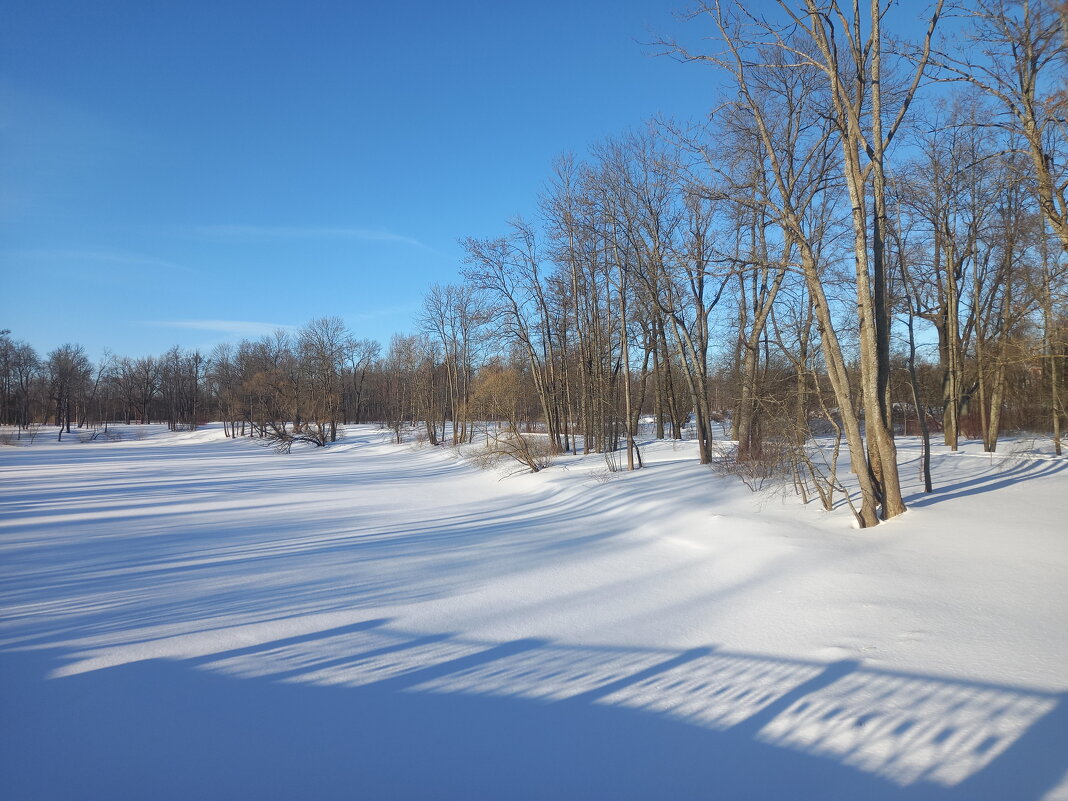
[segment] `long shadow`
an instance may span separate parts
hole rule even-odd
[[[1037,801],[1060,780],[1068,763],[1063,747],[1068,725],[1063,696],[992,685],[868,669],[851,662],[824,664],[705,648],[679,652],[565,646],[528,639],[493,644],[392,631],[386,621],[372,621],[218,653],[211,658],[183,661],[146,660],[58,679],[45,679],[58,662],[45,650],[1,653],[0,796],[11,801],[78,798],[95,799],[350,799],[723,799],[823,801]],[[322,662],[304,668],[319,681],[301,680],[301,671],[227,675],[214,667],[289,649],[312,649],[347,637],[372,647],[350,654],[350,665],[366,665],[377,655],[401,656],[433,641],[456,645],[444,660],[398,665],[391,673],[321,676]],[[539,686],[562,677],[578,690],[559,698],[537,697]],[[878,728],[880,700],[912,721]],[[701,717],[702,704],[744,716]],[[1012,742],[1005,747],[987,734],[999,727]],[[1022,729],[1012,712],[1030,708]],[[685,696],[686,704],[672,706],[673,695]],[[976,732],[958,731],[969,720]]]
[[[1046,477],[1059,473],[1068,468],[1068,461],[1025,461],[1015,463],[992,474],[988,472],[953,484],[937,487],[930,494],[920,493],[915,494],[906,499],[909,505],[917,507],[927,506],[935,503],[997,490],[1012,486],[1022,481]]]
[[[582,548],[591,553],[616,538],[621,529],[607,517],[626,508],[626,493],[615,487],[604,488],[598,500],[590,492],[558,494],[551,505],[542,501],[556,493],[545,489],[520,509],[504,500],[469,511],[456,504],[401,526],[367,517],[346,518],[347,508],[256,509],[252,522],[235,525],[229,517],[222,532],[213,511],[184,511],[180,501],[156,502],[145,485],[128,490],[112,476],[100,496],[82,501],[100,517],[70,525],[36,503],[53,491],[35,486],[28,503],[49,518],[37,523],[32,513],[18,516],[13,534],[5,534],[9,568],[0,585],[0,599],[13,606],[94,596],[131,599],[97,614],[92,603],[71,608],[83,636],[136,623],[143,627],[210,615],[247,614],[284,596],[292,612],[360,608],[386,603],[426,600],[451,591],[451,575],[473,565],[484,571],[490,563],[497,574],[531,568]],[[193,499],[231,497],[256,490],[247,503],[257,507],[273,498],[254,474],[188,482],[181,489]],[[401,558],[415,564],[428,557],[441,557],[437,570],[381,577],[374,565]],[[672,487],[645,492],[646,502],[671,503]],[[8,627],[40,643],[43,631],[39,622],[32,632],[17,624]],[[253,573],[271,578],[251,584],[242,580]],[[52,631],[72,629],[69,615]],[[125,499],[120,503],[100,505],[103,497]],[[65,511],[75,517],[82,507],[73,505]],[[361,573],[339,569],[345,563]],[[181,592],[168,592],[170,585],[180,586]],[[320,481],[321,469],[308,481]],[[144,513],[128,513],[141,506]]]
[[[17,558],[18,572],[5,578],[0,592],[8,603],[25,603],[40,597],[55,600],[67,591],[81,595],[153,585],[158,588],[171,578],[187,583],[210,577],[217,613],[233,609],[223,596],[232,583],[227,578],[248,575],[250,571],[277,576],[287,576],[286,568],[347,563],[365,568],[401,556],[415,561],[433,555],[446,559],[433,576],[421,576],[420,586],[446,588],[447,568],[458,569],[467,564],[495,559],[503,571],[510,562],[525,568],[569,550],[586,548],[614,537],[618,531],[609,525],[587,525],[601,515],[583,499],[575,497],[552,506],[521,513],[503,503],[497,508],[412,523],[402,527],[341,521],[336,510],[317,518],[313,512],[288,521],[276,519],[259,524],[226,527],[224,544],[215,539],[212,525],[198,523],[198,514],[177,515],[168,523],[166,511],[152,517],[158,525],[145,535],[127,532],[97,539],[35,543]],[[311,591],[327,598],[338,589],[332,582],[307,583],[297,572],[293,581],[286,579],[286,596],[289,600]],[[278,585],[243,588],[233,596],[245,606],[261,595],[266,599],[279,594]],[[390,599],[374,591],[375,582],[358,587],[361,603],[380,603]],[[393,600],[420,598],[410,582],[395,583]],[[152,601],[157,607],[174,602],[164,594]],[[142,606],[137,615],[152,623],[152,615]],[[566,537],[558,533],[566,526],[579,532]],[[63,549],[63,559],[57,562],[52,551]],[[195,538],[189,535],[204,525],[208,528]],[[159,537],[160,530],[181,536]],[[346,596],[353,596],[350,580]]]

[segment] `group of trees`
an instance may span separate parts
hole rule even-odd
[[[1068,316],[1068,163],[1063,152],[1068,128],[1068,4],[1051,0],[979,0],[932,3],[915,40],[887,35],[892,3],[833,0],[779,0],[777,17],[755,16],[736,0],[710,0],[693,12],[692,23],[716,43],[708,51],[665,40],[667,53],[714,69],[727,86],[706,125],[690,126],[661,121],[593,147],[586,158],[561,157],[541,198],[536,222],[514,218],[499,237],[464,239],[463,282],[428,290],[415,334],[395,336],[387,348],[353,337],[338,318],[319,318],[298,331],[216,348],[208,357],[173,349],[159,358],[88,360],[80,347],[67,345],[41,358],[5,333],[0,358],[0,423],[23,425],[46,419],[65,428],[105,420],[163,420],[175,427],[222,418],[229,434],[329,443],[343,421],[420,424],[431,444],[467,442],[476,436],[476,421],[495,420],[515,445],[536,436],[549,451],[626,451],[627,468],[641,467],[638,428],[646,420],[656,437],[693,435],[702,463],[725,458],[716,438],[736,440],[729,464],[744,475],[782,474],[829,506],[842,488],[835,471],[841,446],[847,446],[860,489],[853,512],[865,527],[904,511],[894,434],[920,433],[927,456],[933,431],[955,450],[961,437],[978,437],[991,452],[1005,428],[1048,431],[1060,454]]]
[[[893,3],[823,0],[779,1],[779,17],[755,16],[742,1],[714,0],[692,13],[716,43],[709,52],[666,40],[666,52],[713,68],[728,85],[708,124],[692,128],[664,122],[595,147],[584,162],[562,159],[541,202],[540,227],[517,219],[500,239],[466,240],[468,284],[489,300],[497,334],[524,357],[547,436],[555,449],[569,448],[569,434],[580,431],[584,448],[613,449],[621,437],[635,466],[634,434],[640,414],[654,409],[659,434],[691,413],[702,462],[712,459],[713,421],[730,417],[734,467],[746,474],[785,469],[803,493],[815,490],[828,504],[839,486],[834,471],[841,443],[847,444],[860,489],[856,517],[865,526],[904,511],[894,434],[912,418],[923,437],[928,488],[930,431],[941,427],[946,444],[955,449],[961,436],[979,436],[992,452],[1005,426],[1050,430],[1059,454],[1065,345],[1068,92],[1067,5],[1044,0],[981,0],[931,3],[915,41],[884,33]],[[809,446],[814,428],[831,433],[829,450]],[[945,15],[951,35],[938,36]]]
[[[128,423],[155,420],[169,423],[172,428],[194,427],[199,415],[206,411],[206,360],[198,353],[184,353],[177,346],[159,357],[115,358],[108,353],[94,365],[81,345],[64,344],[42,357],[28,343],[12,339],[9,329],[0,332],[0,424],[23,430],[47,422],[60,427],[60,435],[71,432],[71,427],[84,428],[119,421]]]

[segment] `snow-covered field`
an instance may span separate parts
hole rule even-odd
[[[550,471],[506,478],[470,467],[443,449],[398,447],[374,427],[356,427],[334,446],[282,455],[246,441],[226,441],[218,429],[86,443],[39,438],[31,447],[0,447],[0,798],[12,801],[91,799],[660,799],[1064,801],[1068,789],[1068,459],[1021,453],[996,456],[935,451],[935,494],[918,494],[917,444],[900,442],[912,510],[875,530],[856,531],[847,510],[826,513],[791,498],[758,494],[697,464],[690,444],[649,443],[646,471],[607,474],[601,457],[561,459]]]

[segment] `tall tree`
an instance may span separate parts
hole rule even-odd
[[[80,404],[85,404],[91,375],[91,365],[83,347],[79,345],[68,343],[57,348],[48,354],[45,368],[48,376],[49,394],[54,412],[54,420],[60,428],[60,435],[71,432],[71,424],[78,414]]]

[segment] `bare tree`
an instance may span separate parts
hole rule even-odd
[[[72,420],[76,419],[79,405],[85,402],[86,394],[91,375],[91,365],[82,346],[68,343],[57,348],[49,353],[45,365],[49,387],[49,395],[54,412],[54,421],[60,427],[59,437],[64,433],[70,433]]]
[[[368,371],[380,355],[381,347],[378,342],[370,339],[356,339],[350,338],[346,345],[346,360],[349,384],[349,389],[346,393],[346,421],[351,420],[357,423],[362,422],[365,411],[366,401],[365,394]]]
[[[1064,250],[1068,252],[1068,165],[1063,151],[1068,137],[1068,70],[1068,21],[1064,3],[1051,0],[969,0],[954,5],[958,13],[970,19],[973,25],[966,45],[954,51],[944,48],[934,57],[942,75],[970,83],[997,100],[1005,115],[989,124],[1018,135],[1023,153],[1029,162],[1029,176],[1040,210]]]
[[[0,386],[2,386],[2,403],[0,420],[5,424],[14,424],[18,426],[18,437],[21,438],[22,431],[34,420],[34,406],[37,401],[35,387],[41,365],[37,353],[28,343],[10,339],[10,331],[4,330],[0,335]]]
[[[490,240],[464,239],[462,244],[467,254],[465,276],[474,288],[487,294],[496,330],[507,341],[519,344],[528,358],[532,376],[535,382],[550,443],[557,451],[564,450],[561,439],[563,416],[560,402],[562,395],[558,379],[557,345],[550,319],[551,312],[542,280],[542,266],[533,227],[520,219],[512,222],[512,236]]]
[[[420,320],[424,329],[441,347],[448,400],[448,416],[452,424],[452,443],[457,444],[467,441],[471,434],[471,424],[468,408],[474,351],[479,327],[485,323],[486,317],[478,302],[477,294],[471,285],[453,285],[443,286],[434,284],[425,295]]]
[[[979,123],[990,110],[973,95],[958,95],[949,100],[944,111],[929,116],[929,130],[915,138],[922,155],[897,173],[894,182],[896,202],[902,216],[897,236],[908,235],[915,264],[902,263],[904,281],[916,315],[933,325],[938,337],[939,359],[942,371],[942,419],[944,444],[957,451],[962,415],[966,414],[974,388],[966,379],[967,355],[973,344],[978,309],[969,302],[968,287],[988,250],[982,246],[983,234],[991,225],[996,196],[1005,173],[1001,168],[995,142]]]
[[[774,192],[766,194],[762,201],[797,248],[798,265],[804,277],[820,329],[820,339],[829,378],[836,397],[860,485],[862,502],[857,521],[863,526],[877,524],[880,497],[874,476],[863,466],[857,464],[866,450],[859,416],[853,408],[852,384],[823,281],[823,265],[820,255],[820,215],[812,213],[828,190],[826,169],[831,129],[819,119],[826,116],[824,104],[817,91],[818,76],[823,69],[809,57],[801,58],[799,66],[781,56],[789,51],[787,41],[780,47],[754,42],[753,34],[767,31],[761,24],[752,32],[743,24],[744,12],[718,4],[704,7],[703,12],[710,17],[727,49],[723,55],[695,55],[675,46],[688,59],[706,61],[729,72],[739,93],[738,103],[751,117]],[[784,105],[794,109],[801,119],[783,116]],[[784,77],[777,88],[771,75]],[[791,48],[800,51],[805,45],[798,43]]]
[[[340,317],[316,318],[301,328],[297,338],[300,360],[303,366],[302,374],[309,385],[309,399],[305,411],[306,422],[312,424],[323,440],[333,442],[337,440],[338,426],[342,416],[344,391],[342,375],[351,340],[351,336]]]

